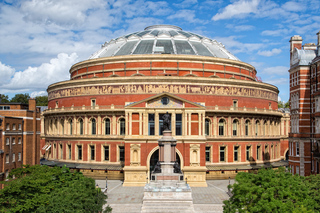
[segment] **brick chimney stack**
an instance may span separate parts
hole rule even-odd
[[[36,111],[36,100],[34,99],[29,99],[29,110],[32,111]]]
[[[300,49],[302,48],[302,41],[303,41],[301,36],[297,35],[296,35],[292,37],[291,38],[289,42],[290,42],[290,59],[291,61],[293,51],[295,48]]]

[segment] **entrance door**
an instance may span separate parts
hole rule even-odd
[[[149,178],[151,178],[151,174],[154,169],[156,165],[159,160],[159,149],[155,151],[152,155],[150,159],[150,169]],[[176,160],[178,163],[181,170],[181,163],[180,158],[177,152],[176,155]]]

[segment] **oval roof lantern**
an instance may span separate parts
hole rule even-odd
[[[229,52],[221,43],[203,36],[190,32],[183,31],[180,27],[169,25],[153,25],[148,27],[147,27],[142,31],[128,34],[117,38],[105,43],[102,48],[92,55],[89,59],[126,55],[149,54],[169,54],[190,55],[194,55],[214,57],[230,59],[239,61],[239,59]]]

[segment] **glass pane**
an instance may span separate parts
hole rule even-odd
[[[190,41],[190,42],[195,48],[198,54],[198,55],[207,56],[214,56],[211,53],[202,43],[198,42]]]
[[[173,48],[172,41],[170,40],[157,40],[156,47],[164,47],[164,52],[162,53],[169,54],[174,54],[174,50]]]
[[[175,40],[174,43],[175,41],[176,51],[177,49],[177,54],[185,54],[194,55],[195,53],[190,45],[187,41]]]
[[[115,54],[116,56],[121,55],[130,55],[134,47],[137,43],[139,41],[131,41],[127,42],[123,47],[122,45],[121,49]]]
[[[142,40],[138,45],[133,53],[134,54],[151,54],[152,52],[154,41],[155,40]]]

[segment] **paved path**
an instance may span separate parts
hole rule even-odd
[[[229,180],[207,180],[208,187],[192,187],[192,193],[194,208],[197,213],[215,213],[222,212],[223,201],[229,198],[227,194],[227,187],[229,183]],[[140,212],[141,206],[142,206],[143,192],[144,187],[122,187],[122,181],[116,180],[108,180],[108,197],[107,202],[113,209],[112,213],[136,213]],[[105,189],[105,180],[96,180],[96,184],[101,188]],[[231,184],[233,184],[235,180],[231,180]]]

